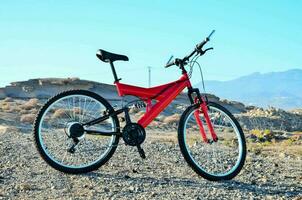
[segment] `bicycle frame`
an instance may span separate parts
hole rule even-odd
[[[158,115],[161,112],[185,89],[183,88],[188,88],[188,93],[191,103],[193,103],[193,100],[191,94],[195,92],[197,96],[195,100],[195,104],[197,99],[200,103],[200,110],[195,111],[194,115],[196,120],[199,127],[200,133],[204,142],[208,143],[209,141],[207,138],[202,122],[199,117],[199,113],[203,113],[213,141],[217,141],[217,136],[215,132],[212,124],[209,117],[207,108],[206,101],[202,99],[198,89],[193,89],[189,78],[185,70],[179,80],[162,85],[150,88],[144,88],[136,86],[121,83],[118,81],[115,82],[119,96],[131,95],[139,97],[145,101],[147,105],[146,112],[138,121],[137,123],[146,128]],[[152,100],[158,101],[152,106]]]
[[[179,80],[162,85],[150,88],[145,88],[124,84],[119,82],[115,82],[119,96],[131,95],[139,97],[145,101],[147,105],[146,112],[138,121],[138,124],[145,128],[157,117],[159,113],[163,111],[185,88],[192,88],[191,83],[187,74],[188,73],[184,73]],[[152,100],[158,101],[152,106]]]
[[[182,76],[176,81],[165,84],[158,86],[149,88],[145,88],[126,84],[120,83],[118,79],[115,83],[119,96],[123,96],[130,95],[136,96],[140,98],[146,102],[147,106],[145,114],[139,119],[137,123],[146,128],[158,115],[161,112],[186,88],[188,88],[188,94],[191,104],[200,102],[200,109],[196,110],[194,114],[196,120],[199,127],[200,133],[204,142],[208,143],[211,140],[208,140],[204,129],[203,124],[199,116],[200,113],[203,113],[213,141],[217,141],[217,136],[215,132],[212,124],[209,117],[208,112],[206,100],[202,99],[198,89],[193,89],[190,80],[186,72],[184,71]],[[107,119],[111,116],[120,114],[123,112],[128,112],[128,108],[123,108],[107,114],[101,117],[91,121],[84,124],[84,126],[96,124]],[[120,130],[117,132],[105,132],[94,130],[85,129],[85,131],[90,134],[94,134],[107,135],[107,136],[120,134]],[[196,93],[196,98],[194,103],[192,96],[192,93]],[[156,100],[156,104],[152,105],[152,100]]]
[[[200,131],[203,141],[207,143],[211,141],[207,139],[207,137],[202,122],[199,116],[200,113],[203,113],[213,141],[217,141],[217,136],[215,132],[212,124],[209,117],[208,112],[207,105],[207,101],[201,97],[198,89],[192,87],[189,77],[185,69],[181,66],[182,72],[182,76],[176,81],[161,85],[149,88],[145,88],[126,84],[120,83],[115,73],[113,65],[111,65],[113,70],[113,74],[115,74],[115,83],[118,93],[118,95],[122,97],[128,95],[136,96],[142,99],[147,105],[145,114],[139,119],[137,123],[141,125],[145,129],[158,115],[161,112],[186,88],[188,88],[188,94],[191,104],[197,103],[200,104],[200,108],[195,111],[194,115]],[[82,125],[85,126],[89,126],[103,121],[107,119],[111,116],[117,115],[125,112],[126,122],[130,122],[130,120],[128,112],[128,108],[124,107],[124,108],[114,111],[107,111],[107,114],[99,118],[93,120]],[[94,130],[85,129],[85,131],[90,134],[108,135],[107,136],[120,134],[120,130],[117,130],[117,132],[105,132]],[[192,94],[196,92],[196,98],[193,102]],[[157,101],[153,106],[152,100]]]

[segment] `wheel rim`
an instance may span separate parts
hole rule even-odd
[[[213,106],[209,106],[208,114],[212,123],[216,134],[217,134],[218,142],[206,143],[202,140],[201,134],[194,115],[195,109],[188,115],[184,124],[184,137],[185,147],[191,159],[198,168],[204,172],[208,174],[213,176],[222,177],[227,176],[233,173],[238,167],[243,156],[243,143],[241,139],[240,133],[234,121],[223,111]],[[207,136],[207,138],[212,140],[212,138],[209,131],[203,114],[199,114],[199,117],[201,120]]]
[[[87,167],[99,162],[105,158],[113,147],[116,140],[116,136],[103,136],[89,135],[85,134],[78,138],[79,142],[75,149],[75,153],[67,152],[75,143],[73,139],[67,134],[66,130],[70,124],[87,122],[98,117],[102,116],[104,111],[106,111],[106,106],[94,98],[84,95],[69,95],[55,101],[46,109],[41,118],[38,128],[39,143],[41,144],[42,149],[48,158],[57,164],[64,167],[76,169]],[[110,119],[96,125],[89,127],[94,130],[99,130],[109,132],[116,131],[116,126],[112,117]]]

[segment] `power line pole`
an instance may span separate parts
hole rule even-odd
[[[151,68],[152,67],[148,66],[148,86],[151,87]]]

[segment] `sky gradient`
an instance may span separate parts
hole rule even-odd
[[[0,11],[0,87],[14,81],[20,81],[32,78],[57,77],[73,77],[107,83],[113,83],[113,77],[109,65],[102,62],[96,58],[95,53],[98,48],[129,56],[129,62],[115,62],[117,75],[122,78],[122,82],[144,86],[148,85],[147,65],[152,67],[152,86],[175,80],[181,74],[177,68],[164,69],[164,65],[172,54],[176,57],[183,57],[192,50],[196,44],[209,34],[212,29],[217,30],[207,47],[214,47],[214,51],[210,52],[203,57],[199,59],[206,80],[228,80],[255,72],[283,71],[294,68],[302,68],[301,52],[302,48],[302,28],[301,24],[302,16],[302,1],[295,0],[289,1],[282,0],[270,1],[237,1],[233,0],[225,1],[208,0],[204,1],[135,1],[124,1],[120,0],[106,1],[95,0],[85,1],[76,0],[72,1],[63,0],[53,1],[12,0],[1,2]],[[193,77],[193,84],[201,81],[197,67]]]

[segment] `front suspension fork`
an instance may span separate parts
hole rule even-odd
[[[198,125],[200,132],[201,135],[204,142],[208,143],[211,141],[207,139],[206,133],[204,129],[203,124],[199,116],[200,113],[203,113],[206,123],[210,132],[212,138],[214,142],[217,142],[218,140],[218,138],[216,134],[212,123],[208,114],[207,100],[206,102],[203,98],[199,108],[195,111],[194,110],[194,115]],[[195,102],[197,102],[197,99],[195,99]]]

